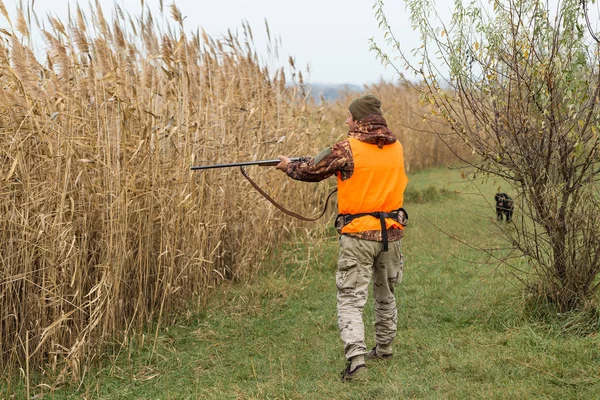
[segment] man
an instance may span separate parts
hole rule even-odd
[[[397,331],[397,311],[393,287],[401,281],[403,272],[403,258],[401,250],[401,241],[408,216],[402,208],[405,189],[408,181],[405,171],[403,147],[389,129],[381,111],[381,103],[374,95],[365,95],[354,100],[349,106],[346,122],[349,128],[348,138],[324,150],[313,159],[291,162],[288,157],[278,156],[281,161],[276,167],[295,180],[317,182],[336,174],[338,189],[338,216],[336,220],[336,227],[341,235],[338,265],[336,274],[338,327],[345,346],[345,355],[348,363],[342,374],[342,381],[352,380],[366,371],[365,359],[389,359],[393,353],[391,345]],[[373,282],[376,315],[375,330],[375,346],[369,353],[365,343],[362,315],[371,278]]]

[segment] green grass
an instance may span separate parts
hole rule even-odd
[[[369,363],[367,380],[355,383],[341,383],[338,376],[345,364],[342,345],[337,330],[334,272],[336,267],[337,241],[332,228],[330,237],[310,244],[290,244],[273,259],[273,272],[263,275],[252,285],[227,287],[213,296],[204,312],[182,318],[181,323],[161,330],[155,342],[153,332],[147,334],[143,343],[133,343],[118,355],[114,364],[90,370],[81,386],[64,386],[53,390],[38,386],[31,394],[42,393],[49,399],[396,399],[404,398],[457,399],[596,399],[600,390],[600,339],[597,333],[582,335],[565,334],[559,319],[542,323],[525,314],[521,287],[514,277],[517,268],[525,268],[524,260],[514,259],[511,267],[500,265],[474,246],[501,251],[492,201],[499,183],[493,181],[471,184],[461,179],[458,172],[440,169],[410,175],[410,192],[415,193],[436,193],[442,195],[404,204],[411,218],[403,244],[406,264],[404,280],[397,290],[399,309],[399,328],[393,360]],[[365,313],[368,345],[373,345],[373,311],[371,298]]]

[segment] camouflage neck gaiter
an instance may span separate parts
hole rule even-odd
[[[386,120],[381,115],[368,115],[357,122],[357,128],[353,131],[349,132],[349,136],[357,139],[363,142],[371,144],[377,144],[380,149],[385,145],[392,144],[397,140],[393,133],[388,129]]]

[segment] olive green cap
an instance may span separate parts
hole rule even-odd
[[[356,99],[350,104],[348,108],[354,119],[358,121],[368,115],[382,115],[381,107],[381,103],[379,99],[372,95],[365,95]]]

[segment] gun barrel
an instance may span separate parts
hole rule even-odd
[[[250,161],[230,163],[222,164],[218,164],[199,166],[193,166],[189,169],[194,170],[199,170],[220,168],[224,168],[242,166],[260,165],[261,166],[275,166],[282,161],[278,159],[274,159],[272,160],[268,160]],[[289,159],[292,161],[301,161],[304,157],[295,157]]]

